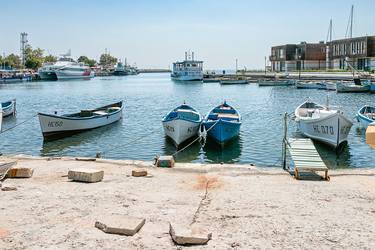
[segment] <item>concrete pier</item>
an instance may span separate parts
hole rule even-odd
[[[5,249],[74,249],[176,249],[175,243],[171,240],[169,224],[175,222],[190,228],[201,228],[211,234],[207,245],[190,247],[185,249],[302,249],[307,247],[313,249],[375,249],[375,225],[374,221],[375,211],[375,169],[330,170],[331,182],[296,180],[281,168],[259,168],[249,165],[176,163],[174,168],[156,168],[149,162],[126,160],[121,161],[100,159],[94,162],[77,161],[73,158],[64,157],[59,159],[21,156],[9,157],[1,157],[0,162],[17,161],[20,166],[34,169],[33,177],[26,179],[6,179],[2,185],[18,188],[10,192],[0,191],[0,248]],[[140,230],[132,237],[104,233],[94,226],[101,216],[122,215],[128,217],[143,218],[147,221]],[[105,169],[103,181],[92,184],[69,181],[66,175],[69,169],[78,168]],[[146,169],[154,178],[135,178],[131,176],[132,169]]]

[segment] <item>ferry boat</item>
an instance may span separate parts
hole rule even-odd
[[[198,61],[194,60],[194,52],[191,53],[185,52],[185,60],[181,62],[177,62],[173,63],[173,70],[171,76],[172,80],[185,81],[202,81],[203,79],[203,61]]]

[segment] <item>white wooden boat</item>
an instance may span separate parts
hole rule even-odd
[[[371,88],[370,85],[365,82],[364,84],[361,83],[357,84],[354,82],[347,82],[341,81],[336,83],[336,89],[337,93],[354,93],[369,92]]]
[[[74,134],[88,130],[104,126],[116,122],[121,119],[122,115],[123,105],[123,101],[116,103],[112,104],[95,109],[89,110],[82,110],[77,113],[60,115],[54,114],[50,114],[38,113],[39,120],[43,136],[45,140],[52,140],[62,138]]]
[[[339,110],[324,106],[318,104],[310,101],[307,101],[302,104],[296,108],[295,112],[296,120],[299,125],[300,132],[304,135],[312,139],[322,142],[331,146],[335,148],[339,147],[341,144],[347,141],[347,137],[352,126],[353,125],[351,121],[343,115],[343,112]]]
[[[190,106],[185,104],[179,106],[171,111],[163,118],[162,122],[165,134],[167,136],[172,139],[176,147],[193,137],[198,135],[199,128],[202,121],[202,118],[198,111]]]
[[[296,81],[296,88],[299,89],[317,89],[321,88],[319,83],[321,82],[308,81],[310,82],[302,81]]]
[[[1,104],[2,114],[3,117],[14,116],[16,113],[16,99],[11,100],[6,102],[2,102]]]
[[[336,83],[334,82],[324,82],[325,88],[327,90],[332,91],[336,91]]]
[[[290,86],[295,84],[296,83],[292,80],[260,80],[258,81],[258,85],[259,87],[268,86]]]

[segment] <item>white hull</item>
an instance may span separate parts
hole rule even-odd
[[[55,72],[58,80],[63,80],[80,79],[90,79],[94,77],[94,74],[91,72],[88,73],[83,71],[64,70],[63,70],[59,70]]]
[[[182,81],[202,81],[203,79],[203,74],[198,74],[200,75],[194,75],[178,76],[171,76],[173,80]]]
[[[41,128],[44,137],[54,137],[59,134],[68,134],[96,128],[111,124],[121,119],[122,115],[122,111],[111,114],[105,115],[103,116],[83,119],[81,118],[72,118],[66,117],[68,118],[58,116],[43,114],[38,114]]]
[[[1,107],[0,108],[0,133],[2,130],[2,121],[3,117]]]
[[[346,84],[339,82],[337,82],[336,85],[336,91],[339,93],[343,93],[348,92],[346,93],[359,92],[369,92],[370,90],[370,85],[360,85],[350,84]]]
[[[333,113],[333,114],[322,118],[312,119],[305,118],[300,118],[298,122],[301,133],[306,136],[316,140],[327,144],[335,148],[344,142],[347,141],[347,137],[352,126],[352,122],[345,117],[340,113]]]
[[[56,74],[54,70],[44,71],[40,71],[42,70],[38,71],[38,74],[41,80],[56,80],[57,78]]]
[[[188,121],[187,120],[175,119],[177,120],[167,121],[163,122],[163,126],[165,134],[166,135],[172,139],[176,146],[177,146],[189,139],[197,135],[199,130],[200,124],[201,123]]]
[[[15,99],[10,102],[12,102],[12,106],[11,104],[10,106],[6,108],[2,108],[2,117],[6,117],[8,116],[15,115],[16,109],[16,101]]]

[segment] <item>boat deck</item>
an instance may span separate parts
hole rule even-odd
[[[324,179],[329,180],[328,172],[328,168],[325,164],[321,158],[314,145],[311,139],[305,138],[292,138],[288,140],[287,148],[295,165],[294,170],[296,179],[299,179],[300,175],[299,176],[300,172],[313,172],[324,171],[325,173]]]

